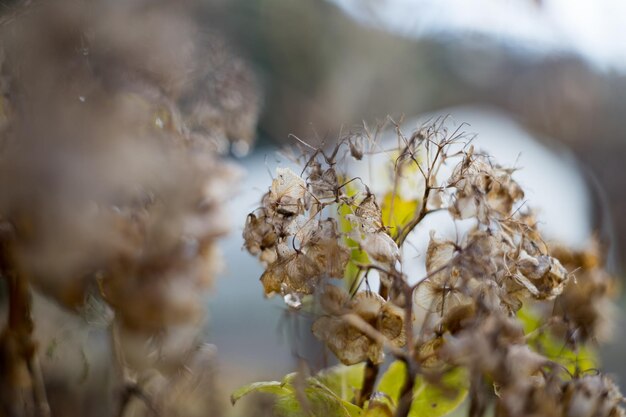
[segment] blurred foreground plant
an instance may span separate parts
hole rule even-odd
[[[216,412],[212,383],[212,348],[201,343],[200,332],[204,317],[204,295],[221,263],[215,242],[229,229],[224,204],[231,194],[239,172],[217,155],[231,139],[242,149],[254,134],[258,104],[256,89],[248,68],[213,35],[201,35],[189,17],[187,2],[140,1],[122,2],[68,0],[59,2],[28,2],[0,16],[0,273],[8,305],[0,336],[0,416],[45,416],[56,411],[48,406],[46,379],[62,380],[69,404],[56,400],[66,411],[85,416],[81,406],[103,415],[125,415],[136,398],[146,403],[133,414],[200,415]],[[81,385],[61,376],[42,373],[40,343],[34,332],[46,330],[46,316],[33,316],[32,296],[44,296],[66,310],[108,329],[104,358],[117,373],[100,376],[96,408],[78,395]],[[51,358],[63,330],[58,327],[48,354]]]
[[[384,150],[376,134],[365,129],[340,140],[329,153],[302,142],[301,175],[288,168],[279,168],[259,207],[248,216],[243,234],[246,249],[261,260],[266,269],[260,279],[266,295],[280,294],[290,309],[316,317],[311,330],[343,364],[312,375],[302,371],[280,381],[253,383],[232,394],[233,403],[253,391],[274,394],[277,416],[440,416],[455,410],[468,396],[468,416],[482,416],[492,409],[496,416],[517,417],[540,416],[623,416],[622,395],[610,379],[598,372],[591,344],[606,338],[611,319],[613,280],[605,271],[598,245],[582,253],[546,245],[531,211],[523,204],[524,191],[513,178],[514,170],[497,165],[488,155],[476,151],[462,132],[448,130],[444,119],[438,119],[405,136],[394,121],[398,147]],[[412,249],[408,239],[435,212],[448,213],[457,228],[457,238],[442,238],[436,230],[431,232],[424,259],[426,276],[415,276],[408,254]],[[350,170],[369,159],[371,179],[387,185],[374,187],[361,176],[350,176]],[[378,291],[373,291],[370,281],[376,275],[380,282]],[[393,362],[384,362],[385,352],[392,356]],[[389,162],[381,168],[380,155]]]

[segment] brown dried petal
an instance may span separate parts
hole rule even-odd
[[[339,317],[334,317],[324,316],[317,319],[313,324],[313,334],[318,338],[326,343],[329,348],[344,365],[351,365],[362,362],[368,359],[375,363],[381,363],[383,359],[383,355],[382,346],[374,342],[358,330],[346,323]]]
[[[540,293],[536,286],[534,285],[532,281],[527,278],[523,275],[518,273],[519,274],[514,274],[512,277],[515,281],[528,291],[531,295],[538,298],[540,295]]]
[[[261,281],[264,287],[264,291],[267,297],[277,293],[282,294],[292,293],[305,294],[312,294],[320,278],[320,271],[317,265],[302,253],[293,252],[287,255],[279,256],[279,259],[268,267],[261,277]]]
[[[377,263],[385,265],[394,264],[400,257],[398,246],[390,236],[383,232],[376,233],[367,234],[361,242],[361,247],[368,255],[371,261]]]
[[[328,284],[324,286],[324,291],[320,299],[321,306],[325,312],[334,315],[340,315],[345,311],[350,302],[349,294],[341,287]]]
[[[449,210],[452,216],[456,219],[466,219],[474,217],[478,217],[484,224],[488,220],[484,208],[481,203],[481,199],[476,196],[457,193],[454,203],[450,206]]]
[[[349,140],[349,147],[351,156],[357,160],[361,160],[363,156],[363,146],[362,142],[357,139],[353,140]]]
[[[279,214],[285,214],[289,215],[296,214],[301,214],[304,212],[303,207],[303,201],[306,190],[306,182],[289,168],[277,168],[277,176],[272,182],[269,196],[269,200]]]
[[[525,258],[520,267],[520,273],[514,274],[513,278],[530,292],[535,297],[539,299],[552,299],[562,293],[569,276],[567,271],[556,258],[541,255],[532,262],[532,258]]]
[[[520,253],[517,263],[519,269],[522,274],[531,279],[540,279],[546,274],[551,267],[551,258],[545,255],[541,255],[536,257],[531,257],[526,251],[522,250]]]
[[[472,303],[456,306],[448,310],[448,311],[442,320],[442,325],[443,329],[449,331],[451,334],[455,334],[464,329],[465,323],[473,319],[476,311],[475,304]]]
[[[277,241],[277,237],[273,227],[267,220],[264,211],[258,215],[252,214],[248,215],[243,233],[244,243],[245,248],[253,255],[259,255],[266,249],[274,247]]]
[[[381,296],[376,293],[369,291],[362,291],[357,293],[352,300],[351,306],[352,310],[364,320],[370,323],[373,323],[377,317],[385,301]]]
[[[504,173],[489,183],[489,188],[487,196],[488,203],[491,209],[503,216],[508,216],[511,212],[514,204],[523,198],[524,194],[520,186],[512,179],[508,173]]]
[[[321,169],[312,172],[308,180],[311,193],[315,201],[323,203],[331,202],[335,200],[337,191],[339,187],[337,175],[335,169],[331,167],[322,172]]]
[[[399,347],[404,345],[406,343],[406,339],[404,321],[404,311],[398,307],[389,302],[386,302],[380,311],[376,327],[381,333],[395,345]]]
[[[435,312],[442,314],[459,305],[470,303],[473,300],[462,292],[462,282],[457,269],[455,268],[442,279],[433,280],[429,279],[425,282],[421,283],[413,293],[413,299],[416,304],[428,311]]]
[[[325,273],[328,277],[340,279],[343,278],[345,269],[347,264],[350,259],[350,252],[338,239],[325,239],[307,247],[306,253],[310,260],[317,265],[319,269]]]
[[[475,217],[482,223],[489,223],[489,218],[495,215],[501,219],[509,216],[515,203],[524,197],[521,187],[511,178],[511,170],[491,166],[484,157],[475,157],[468,155],[455,169],[450,181],[457,190],[455,201],[449,212],[456,218],[463,219]]]
[[[450,264],[456,253],[457,248],[455,243],[450,241],[436,239],[433,232],[431,232],[431,236],[426,255],[426,270],[428,275],[432,274],[436,271]]]
[[[359,222],[360,226],[361,232],[366,233],[373,233],[381,230],[383,226],[382,217],[382,213],[377,203],[373,194],[369,194],[358,206],[355,211],[355,215]]]

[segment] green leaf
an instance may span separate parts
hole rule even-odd
[[[364,363],[348,366],[340,365],[329,368],[319,373],[316,378],[340,398],[346,401],[353,401],[357,393],[361,390],[363,382],[365,367]]]
[[[443,416],[455,410],[464,400],[467,395],[469,381],[466,370],[462,368],[455,368],[443,374],[440,384],[430,384],[423,377],[418,376],[414,384],[412,405],[409,413],[409,417],[438,417]],[[377,387],[377,391],[389,397],[395,407],[397,405],[402,387],[406,379],[406,365],[401,361],[396,361],[390,365],[388,369],[382,376]]]
[[[428,383],[421,378],[417,378],[414,388],[414,399],[409,413],[409,417],[438,417],[446,415],[458,408],[466,398],[468,391],[468,383],[469,379],[466,370],[462,368],[456,368],[449,371],[442,377],[441,384],[434,385]]]
[[[406,380],[406,366],[404,362],[400,361],[394,361],[385,372],[380,379],[376,391],[383,393],[391,399],[394,405],[397,405],[401,390]]]
[[[369,401],[367,407],[363,412],[362,417],[392,417],[394,413],[394,407],[389,398],[379,395]]]
[[[284,386],[283,382],[273,381],[267,382],[257,382],[246,385],[241,387],[231,394],[231,402],[233,405],[243,397],[251,393],[255,392],[271,394],[278,395],[288,395],[288,388]]]
[[[277,398],[273,410],[278,417],[359,417],[362,409],[343,399],[332,389],[324,383],[324,379],[338,383],[340,378],[346,378],[346,384],[351,384],[353,370],[338,372],[328,370],[325,374],[301,380],[297,374],[290,374],[285,377],[282,382],[274,381],[253,383],[239,389],[231,395],[231,402],[234,404],[245,395],[255,392],[271,394]]]
[[[548,330],[543,331],[539,330],[544,322],[541,315],[526,306],[519,310],[517,315],[523,326],[525,334],[531,334],[528,343],[533,350],[562,365],[567,368],[570,373],[575,374],[579,371],[583,371],[599,367],[599,362],[597,353],[591,348],[587,346],[579,346],[577,353],[568,347],[563,340],[555,336]]]

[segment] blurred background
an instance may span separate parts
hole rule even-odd
[[[205,10],[207,23],[225,33],[238,51],[247,58],[261,80],[263,99],[256,146],[250,155],[240,160],[249,172],[241,188],[247,191],[232,202],[232,215],[239,224],[271,182],[270,174],[279,163],[275,148],[290,143],[290,132],[310,142],[332,142],[341,129],[347,130],[365,121],[372,123],[389,115],[406,120],[407,132],[416,127],[418,115],[449,115],[457,125],[467,121],[466,131],[479,134],[475,143],[493,153],[500,163],[522,167],[518,178],[529,190],[529,205],[540,208],[540,218],[551,239],[582,247],[595,232],[611,247],[608,257],[611,268],[620,274],[626,254],[626,178],[623,159],[626,155],[626,51],[621,24],[626,17],[626,5],[618,1],[502,0],[337,0],[325,1],[303,0],[236,0],[211,3]],[[277,378],[294,367],[289,340],[284,333],[284,313],[279,300],[263,301],[260,285],[255,285],[262,271],[256,260],[241,251],[240,227],[224,244],[227,268],[210,301],[211,318],[208,330],[211,341],[217,345],[227,387],[263,378]],[[603,349],[603,367],[617,375],[622,385],[626,380],[626,366],[620,354],[626,346],[624,322],[619,321],[613,343]]]

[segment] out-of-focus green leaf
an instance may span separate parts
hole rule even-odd
[[[578,353],[567,347],[564,341],[551,334],[549,330],[541,331],[537,331],[544,322],[540,314],[533,311],[529,307],[524,307],[518,311],[517,317],[522,323],[525,334],[532,334],[528,341],[530,347],[537,352],[558,363],[567,368],[569,372],[573,374],[577,372],[597,368],[599,365],[598,355],[594,350],[586,346],[578,346]]]
[[[406,365],[401,361],[394,361],[380,378],[376,391],[382,393],[390,398],[395,406],[399,398],[402,387],[404,385],[406,378]]]
[[[377,386],[375,394],[363,409],[351,403],[362,386],[364,364],[349,366],[337,366],[326,370],[313,377],[301,380],[298,374],[289,374],[281,381],[259,382],[247,385],[234,392],[231,397],[233,404],[246,395],[256,392],[274,395],[276,399],[274,410],[278,417],[391,417],[395,411],[406,376],[406,369],[403,362],[397,361],[392,363],[382,376]],[[414,397],[409,417],[438,417],[443,416],[456,409],[463,401],[467,393],[468,379],[465,371],[459,367],[444,373],[439,384],[428,383],[421,376],[416,379],[414,387]]]
[[[358,417],[361,413],[361,409],[353,404],[342,400],[328,391],[319,386],[312,385],[308,385],[304,390],[304,397],[306,400],[306,404],[301,404],[300,399],[297,394],[296,389],[292,387],[289,394],[278,396],[274,409],[277,416],[284,417]]]
[[[373,397],[368,403],[366,407],[363,412],[362,417],[392,417],[394,412],[394,406],[391,402],[391,399],[383,395],[378,394]]]
[[[329,368],[319,373],[316,378],[333,392],[341,399],[347,401],[352,402],[356,396],[357,392],[361,391],[364,375],[365,363],[350,366],[340,365]]]
[[[449,371],[443,376],[440,384],[429,384],[421,378],[417,378],[414,388],[414,399],[409,413],[409,417],[438,417],[446,415],[457,409],[467,397],[469,380],[466,370],[462,368],[456,368]]]
[[[466,371],[461,368],[454,368],[443,375],[439,384],[431,384],[425,381],[423,377],[417,377],[414,384],[412,405],[409,413],[410,417],[438,417],[443,416],[455,410],[465,399],[468,389],[468,377]],[[395,407],[399,400],[401,390],[406,378],[406,365],[399,360],[390,365],[388,369],[383,375],[377,387],[376,391],[387,396]]]
[[[414,216],[419,204],[419,200],[406,200],[396,193],[395,197],[391,191],[384,196],[381,206],[382,219],[385,226],[389,228],[390,236],[395,239],[398,235],[398,231],[408,224]]]
[[[267,382],[257,382],[246,385],[241,387],[231,394],[231,402],[233,405],[243,397],[249,394],[254,392],[271,394],[279,396],[283,395],[287,395],[289,390],[282,382],[274,381],[269,381]]]
[[[296,374],[290,374],[284,378],[282,382],[274,381],[253,383],[239,389],[232,394],[231,399],[233,404],[246,395],[255,392],[271,394],[277,398],[274,407],[276,415],[282,417],[358,417],[362,411],[359,407],[343,399],[322,381],[329,380],[336,383],[342,378],[346,378],[346,384],[350,384],[354,377],[351,373],[357,371],[345,369],[340,372],[327,371],[318,377],[311,377],[301,381]]]

